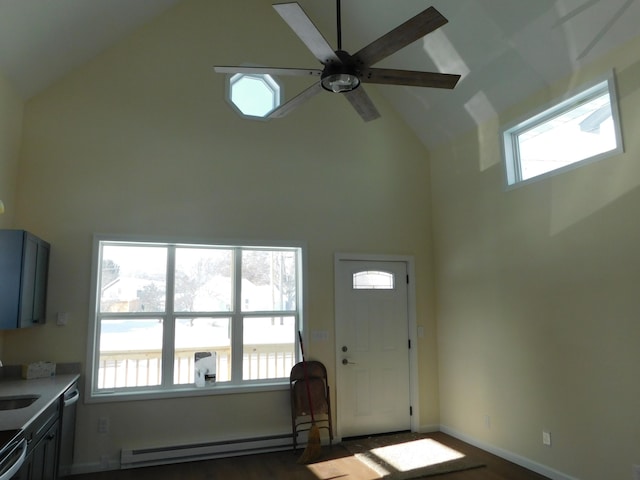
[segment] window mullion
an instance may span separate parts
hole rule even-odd
[[[169,386],[173,385],[174,367],[175,325],[174,298],[175,286],[175,254],[176,249],[174,245],[169,245],[167,249],[166,291],[165,304],[165,314],[163,318],[163,337],[162,360],[162,385]]]
[[[232,332],[231,339],[232,364],[231,373],[231,383],[241,383],[243,375],[243,327],[242,304],[242,292],[241,288],[242,284],[242,251],[239,247],[234,250],[234,267],[233,272],[234,286],[233,313],[231,319],[232,324],[231,327]]]

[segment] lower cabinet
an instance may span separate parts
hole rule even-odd
[[[55,402],[55,404],[48,408],[26,431],[27,440],[29,443],[27,456],[23,465],[17,474],[12,480],[55,480],[57,477],[59,442],[59,430],[60,426],[59,417],[59,402]]]

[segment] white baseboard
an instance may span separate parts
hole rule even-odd
[[[433,424],[429,425],[421,425],[419,428],[418,433],[432,433],[440,431],[441,429],[439,424]]]
[[[115,460],[110,460],[104,463],[96,462],[92,463],[74,464],[70,467],[70,472],[68,473],[72,476],[75,475],[96,473],[108,471],[116,470],[120,469],[120,465],[119,461]]]
[[[531,460],[514,453],[476,439],[444,425],[440,425],[440,431],[465,442],[525,468],[547,477],[553,480],[580,480],[575,477],[570,476],[564,473]]]

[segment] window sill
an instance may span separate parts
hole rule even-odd
[[[144,400],[156,400],[172,398],[190,398],[208,396],[235,394],[242,394],[289,390],[289,384],[287,380],[283,382],[245,385],[229,385],[217,384],[213,386],[199,387],[187,386],[181,387],[177,387],[171,390],[165,389],[138,391],[103,391],[98,393],[88,394],[85,399],[86,403],[126,402]]]

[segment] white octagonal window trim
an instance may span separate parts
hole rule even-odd
[[[238,73],[229,77],[228,86],[227,99],[234,109],[243,116],[256,119],[264,119],[275,109],[280,106],[281,90],[280,84],[271,76],[267,74],[252,74]]]

